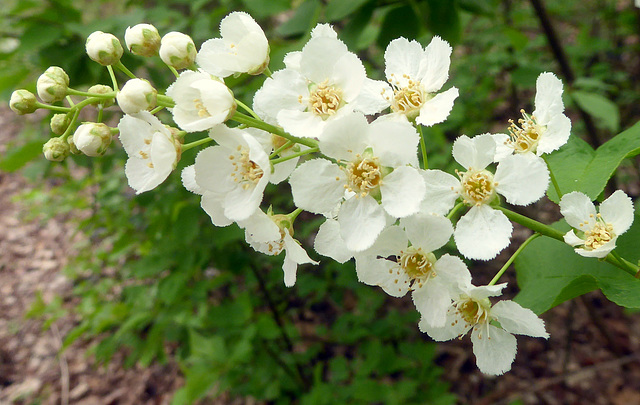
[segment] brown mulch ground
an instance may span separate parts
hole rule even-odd
[[[156,365],[146,368],[124,369],[122,358],[117,356],[108,367],[98,366],[85,354],[92,342],[76,343],[59,355],[60,340],[78,321],[70,316],[57,320],[51,330],[43,330],[41,320],[25,319],[24,313],[30,308],[37,291],[41,293],[44,301],[49,303],[55,295],[63,297],[64,307],[72,308],[75,302],[71,284],[60,272],[72,254],[75,240],[68,238],[75,233],[69,217],[61,216],[45,223],[22,221],[26,208],[12,197],[32,186],[17,173],[0,173],[0,404],[58,404],[63,403],[87,405],[134,404],[169,404],[174,391],[183,383],[176,364]],[[516,400],[526,404],[601,404],[626,405],[640,404],[640,314],[627,312],[607,300],[599,293],[590,293],[584,297],[558,306],[543,316],[552,337],[548,340],[519,337],[518,355],[512,371],[499,378],[488,378],[477,371],[468,337],[462,340],[440,344],[438,348],[438,363],[444,367],[444,375],[463,404],[509,404]],[[17,134],[19,118],[5,108],[0,109],[0,155],[6,154],[6,144]],[[514,292],[515,280],[510,279],[510,289]],[[222,398],[215,403],[232,403]]]

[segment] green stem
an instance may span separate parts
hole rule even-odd
[[[103,98],[108,99],[113,98],[116,96],[116,92],[102,93],[93,93],[85,92],[73,89],[68,87],[67,92],[68,94],[72,95],[88,97],[92,97]]]
[[[545,156],[543,154],[542,157],[546,164],[549,172],[550,178],[555,190],[558,197],[559,200],[563,195],[560,190],[559,186],[555,177],[547,160]]]
[[[66,113],[72,111],[72,108],[52,105],[40,103],[41,102],[37,102],[35,103],[36,107],[41,108],[47,109],[53,111],[64,112]]]
[[[115,127],[116,128],[111,127],[109,128],[110,130],[112,135],[117,135],[119,132],[119,128]]]
[[[312,148],[295,153],[291,155],[286,156],[271,160],[271,164],[273,165],[289,160],[293,159],[300,156],[312,153],[318,152],[319,148],[315,147],[317,148]]]
[[[291,222],[293,223],[293,222],[302,211],[303,213],[303,209],[299,208],[297,208],[297,209],[290,213],[288,216]]]
[[[271,159],[275,158],[279,153],[288,148],[294,145],[294,144],[292,141],[288,141],[286,142],[275,150],[273,152],[269,157]]]
[[[266,74],[264,75],[270,78],[272,77],[272,73],[268,67],[267,66],[263,72],[263,74]]]
[[[171,108],[175,107],[175,103],[174,101],[171,97],[164,95],[158,94],[157,97],[157,104],[160,106]]]
[[[488,286],[495,285],[502,275],[529,243],[541,235],[537,233],[532,234],[527,240],[525,240],[522,244],[499,271],[489,283]]]
[[[253,117],[256,119],[260,120],[261,118],[250,108],[245,104],[239,100],[237,99],[235,99],[236,103],[246,111]]]
[[[454,216],[465,204],[462,202],[461,202],[456,205],[453,208],[446,217],[447,217],[447,219],[451,220]]]
[[[619,267],[623,268],[624,266],[625,271],[637,278],[640,278],[640,270],[637,266],[623,258],[614,250],[609,253],[610,257],[611,256],[616,260],[618,261],[620,265]]]
[[[182,145],[182,152],[183,152],[190,149],[207,143],[213,141],[213,139],[209,137],[207,137],[202,139]]]
[[[302,144],[311,148],[318,148],[318,141],[310,138],[301,138],[293,136],[286,132],[281,128],[268,124],[263,121],[254,118],[236,111],[234,115],[231,119],[239,123],[264,130],[264,131],[278,135],[296,143]]]
[[[103,118],[103,108],[102,104],[98,104],[98,113],[96,122],[101,123]]]
[[[72,99],[68,94],[66,97],[66,99],[72,109],[75,105],[75,104]]]
[[[63,134],[61,136],[62,139],[66,140],[71,134],[72,128],[74,127],[75,123],[76,122],[79,115],[80,109],[78,109],[74,111],[74,115],[73,115],[67,128]]]
[[[179,77],[179,73],[173,66],[167,65],[170,70],[174,75],[177,79]]]
[[[150,111],[150,113],[155,115],[157,113],[166,107],[162,106],[159,106],[155,108]]]
[[[123,65],[121,61],[118,61],[115,65],[116,69],[117,68],[127,75],[129,78],[134,79],[137,77],[127,68]]]
[[[108,71],[111,79],[114,91],[118,92],[119,90],[118,83],[112,66],[108,64],[107,69]]]
[[[424,137],[422,125],[417,125],[417,127],[420,137],[420,146],[422,154],[422,168],[425,170],[429,169],[428,168],[428,163],[426,146],[425,137]]]

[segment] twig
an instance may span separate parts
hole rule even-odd
[[[69,405],[69,377],[68,364],[66,360],[65,354],[64,356],[62,339],[58,328],[55,323],[51,323],[51,330],[54,336],[55,342],[57,347],[58,353],[59,366],[61,371],[61,405]]]

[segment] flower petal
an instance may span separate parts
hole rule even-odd
[[[424,50],[424,55],[421,61],[420,70],[418,79],[426,92],[431,93],[438,91],[448,79],[448,73],[450,65],[450,60],[452,49],[449,43],[438,36],[435,36]]]
[[[446,316],[444,326],[440,327],[435,327],[433,326],[423,318],[420,319],[418,326],[421,331],[428,334],[434,341],[445,341],[453,339],[463,335],[470,329],[470,326],[460,317],[458,312],[454,308],[450,306]]]
[[[547,125],[549,122],[555,115],[560,114],[564,111],[564,107],[562,99],[563,84],[553,73],[545,72],[540,74],[536,82],[535,109],[533,113],[537,121],[543,125]]]
[[[326,124],[322,137],[319,144],[320,151],[327,156],[341,160],[351,161],[356,154],[361,154],[369,145],[368,133],[369,131],[369,125],[365,116],[361,113],[351,113],[337,119],[331,121]]]
[[[372,246],[379,234],[384,228],[386,224],[385,212],[375,199],[369,196],[363,197],[356,197],[354,196],[343,203],[338,214],[338,220],[341,230],[341,234],[345,242],[347,248],[356,252],[362,251]]]
[[[325,159],[314,159],[306,162],[299,166],[291,175],[289,179],[295,205],[310,212],[320,214],[330,212],[341,200],[344,194],[345,176],[343,171],[336,165]]]
[[[397,262],[385,259],[377,259],[372,256],[367,258],[356,260],[356,269],[359,281],[369,285],[379,286],[389,295],[395,297],[403,297],[409,290],[410,284],[410,280],[407,274],[399,267]]]
[[[454,234],[454,238],[459,251],[467,258],[481,260],[489,260],[494,258],[500,252],[509,245],[513,227],[508,219],[502,212],[485,205],[473,206],[458,222]]]
[[[422,46],[415,40],[410,41],[405,38],[401,37],[390,42],[385,51],[384,57],[385,61],[385,75],[388,81],[393,84],[400,87],[406,87],[410,80],[419,81],[419,71],[422,59],[424,58],[424,51]]]
[[[329,257],[340,263],[344,263],[353,257],[353,252],[347,249],[343,240],[340,234],[340,225],[335,219],[327,219],[319,228],[314,243],[314,247],[317,253],[324,256]]]
[[[440,215],[445,215],[452,209],[456,200],[458,199],[461,186],[459,179],[445,172],[438,170],[420,170],[425,182],[426,191],[424,200],[421,205],[420,211],[424,213],[434,213]]]
[[[436,94],[434,97],[422,104],[420,108],[420,113],[416,120],[417,123],[425,126],[432,126],[446,120],[450,113],[453,107],[455,99],[459,96],[459,91],[455,86],[443,92]]]
[[[384,96],[384,94],[394,94],[388,83],[381,81],[365,78],[362,89],[356,98],[351,103],[351,107],[356,110],[368,115],[375,114],[390,106],[390,102]]]
[[[491,135],[487,133],[470,138],[465,135],[458,137],[454,142],[452,150],[454,159],[466,170],[472,169],[481,170],[485,168],[494,161],[496,150],[496,144],[494,139]]]
[[[412,293],[412,298],[417,310],[422,315],[421,322],[425,322],[434,328],[443,327],[447,319],[447,312],[451,304],[451,295],[449,289],[440,281],[437,279],[431,279],[427,282],[418,286]]]
[[[583,193],[576,191],[563,195],[559,203],[561,213],[564,217],[568,224],[577,229],[584,231],[590,230],[594,224],[596,212],[595,208],[590,198]]]
[[[549,172],[543,159],[532,154],[516,154],[503,158],[499,163],[495,173],[494,180],[497,184],[495,189],[499,194],[503,195],[510,204],[525,206],[537,201],[544,196],[549,184]]]
[[[548,338],[549,336],[545,329],[544,321],[537,316],[534,312],[527,308],[524,308],[514,301],[508,300],[503,300],[493,305],[490,311],[491,315],[496,317],[502,328],[506,331],[513,334],[520,334],[535,337],[539,337]]]
[[[612,225],[614,234],[618,236],[627,231],[633,222],[634,220],[634,210],[633,203],[630,197],[625,194],[622,190],[617,190],[601,203],[599,209],[600,214],[605,222]]]
[[[444,285],[444,288],[448,288],[452,295],[456,294],[471,285],[471,275],[465,263],[458,257],[445,254],[437,260],[434,265],[434,269],[438,277]]]
[[[316,265],[319,263],[310,258],[305,250],[296,240],[292,238],[287,230],[285,230],[285,234],[283,239],[285,246],[285,257],[283,265],[284,279],[285,286],[290,287],[294,285],[296,280],[297,265],[310,263]]]
[[[216,226],[222,227],[230,225],[233,221],[228,218],[224,215],[224,210],[223,206],[224,194],[222,194],[211,192],[205,192],[202,197],[201,202],[201,206],[206,213],[211,217],[212,223]]]
[[[369,127],[369,131],[370,143],[383,166],[394,167],[403,166],[409,164],[418,167],[417,153],[419,140],[419,136],[412,124],[405,120],[376,119]]]
[[[442,216],[422,213],[418,213],[407,218],[401,219],[401,224],[405,229],[411,245],[421,248],[424,252],[431,252],[445,245],[449,240],[453,232],[453,227],[450,220]]]
[[[571,130],[571,120],[563,114],[559,114],[552,117],[548,124],[545,132],[543,133],[537,146],[536,153],[539,157],[542,154],[549,153],[560,148],[562,146],[568,142]]]
[[[425,195],[425,186],[424,181],[418,170],[408,166],[403,166],[396,169],[391,173],[384,177],[380,188],[382,196],[382,206],[391,216],[401,218],[411,215],[418,212],[421,203]]]
[[[473,351],[476,358],[476,364],[482,373],[492,375],[501,375],[510,370],[516,354],[517,346],[516,338],[511,334],[501,329],[486,323],[475,326],[470,338],[473,344]]]

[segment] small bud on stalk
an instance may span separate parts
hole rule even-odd
[[[70,150],[71,153],[75,155],[81,154],[82,152],[76,147],[74,142],[73,141],[73,136],[69,136],[68,138],[67,136],[67,142],[69,146]]]
[[[57,137],[49,139],[43,146],[43,152],[46,159],[50,161],[56,161],[58,162],[64,160],[70,153],[70,147],[68,143],[64,139]]]
[[[69,83],[69,78],[65,71],[61,68],[56,66],[51,66],[37,79],[37,93],[41,100],[47,103],[52,103],[64,99],[67,94],[67,91]]]
[[[105,94],[112,93],[113,89],[109,86],[98,84],[89,88],[88,91],[89,93],[98,94]],[[114,98],[106,98],[95,102],[91,104],[95,106],[101,104],[105,108],[109,107],[114,105]]]
[[[108,126],[102,123],[84,123],[77,128],[73,136],[73,142],[78,150],[88,156],[97,157],[103,155],[110,144],[112,139],[111,130]]]
[[[138,24],[132,27],[128,27],[125,32],[125,43],[130,52],[136,55],[150,57],[157,54],[160,48],[161,38],[157,29],[153,25],[147,24]]]
[[[33,113],[37,108],[36,104],[37,102],[35,95],[29,91],[24,89],[20,89],[13,92],[11,96],[9,105],[12,110],[18,114],[21,115]]]
[[[70,123],[70,119],[68,115],[63,113],[55,114],[52,118],[50,122],[50,126],[53,133],[57,135],[62,135],[67,129]]]
[[[116,97],[118,104],[123,112],[126,114],[134,114],[144,110],[148,110],[156,106],[157,98],[157,91],[147,80],[141,79],[131,79],[126,83]]]
[[[164,63],[176,69],[186,69],[194,63],[197,53],[195,45],[192,39],[188,35],[178,32],[171,32],[162,37],[161,44],[159,51],[160,56]]]
[[[104,66],[113,65],[119,62],[123,53],[123,49],[119,40],[114,35],[100,31],[95,31],[87,38],[86,45],[86,51],[89,57],[96,62]]]

